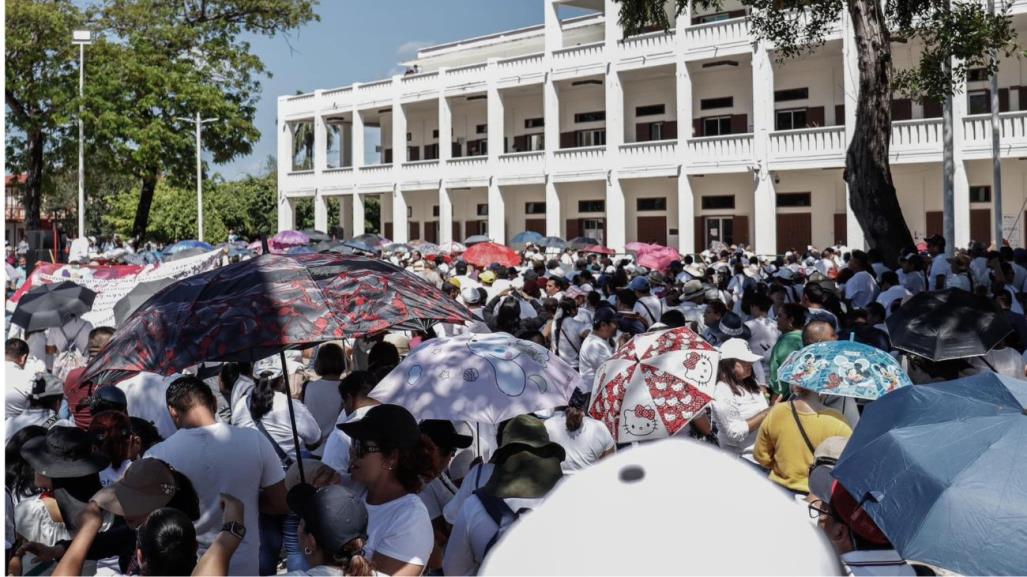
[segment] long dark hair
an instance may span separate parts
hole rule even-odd
[[[758,393],[760,390],[753,374],[741,381],[737,380],[733,371],[736,362],[743,362],[736,359],[722,359],[718,366],[718,380],[727,384],[731,388],[733,395],[740,396],[743,392]]]
[[[275,376],[268,373],[263,373],[256,380],[255,385],[250,394],[249,401],[249,409],[251,418],[256,422],[261,421],[263,417],[272,410],[274,397],[275,392],[284,392],[285,386],[285,379],[284,374]]]
[[[391,447],[384,443],[380,443],[383,454],[388,454],[395,450],[398,454],[397,462],[392,471],[396,479],[408,493],[419,493],[423,486],[424,479],[430,477],[433,467],[433,443],[427,436],[422,434],[418,444],[414,448],[404,449],[399,449]]]
[[[186,514],[177,509],[166,507],[152,512],[137,532],[137,546],[142,555],[141,575],[188,575],[192,573],[197,563],[197,542],[195,526]]]
[[[502,301],[499,307],[496,317],[496,330],[499,332],[506,332],[510,334],[516,334],[520,328],[520,306],[519,301],[515,298],[507,298]]]
[[[14,497],[21,498],[31,497],[40,491],[34,484],[34,470],[20,454],[21,447],[29,440],[46,434],[46,430],[43,426],[33,425],[24,428],[15,433],[5,445],[5,457],[6,461],[5,474],[5,487],[11,492]]]
[[[240,377],[244,375],[250,375],[252,372],[252,363],[244,362],[229,362],[221,364],[220,379],[221,383],[224,389],[231,391]]]
[[[559,306],[563,313],[555,323],[553,338],[554,346],[554,353],[560,357],[559,342],[562,333],[562,327],[564,320],[570,317],[577,316],[578,308],[576,303],[573,299],[565,298],[560,301]]]

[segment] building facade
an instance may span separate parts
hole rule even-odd
[[[560,237],[591,236],[618,250],[631,241],[658,242],[692,253],[716,241],[750,243],[759,255],[840,243],[863,246],[862,232],[847,206],[847,187],[842,177],[846,150],[855,124],[857,60],[847,15],[841,14],[825,45],[805,57],[778,62],[772,46],[753,40],[743,5],[729,0],[718,13],[689,12],[674,19],[671,29],[622,38],[615,0],[544,0],[545,24],[421,49],[404,75],[278,99],[278,143],[279,229],[294,228],[295,203],[313,199],[316,229],[327,230],[328,212],[337,210],[344,238],[365,233],[365,204],[371,196],[380,201],[381,233],[397,242],[422,239],[438,243],[483,233],[502,243],[524,229]],[[942,232],[942,105],[897,94],[893,97],[892,173],[905,219],[916,239]],[[954,102],[956,245],[990,240],[992,227],[990,91],[987,77],[974,70]],[[1027,206],[1027,62],[1016,54],[1001,61],[999,79],[1004,236],[1015,246],[1025,246]],[[914,42],[893,44],[896,69],[913,67],[920,59]],[[1027,30],[1027,0],[1009,2],[1016,30]],[[560,18],[565,5],[592,11],[584,16]]]

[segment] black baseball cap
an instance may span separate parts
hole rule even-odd
[[[357,538],[367,539],[368,513],[364,502],[341,485],[330,485],[317,489],[308,484],[298,484],[290,490],[287,496],[288,505],[304,522],[306,531],[314,536],[319,546],[329,556],[339,552],[344,545]]]
[[[472,436],[459,434],[452,422],[448,420],[429,419],[421,421],[419,427],[421,433],[427,436],[440,448],[450,448],[461,449],[468,448],[471,444],[473,440]]]
[[[370,409],[362,419],[337,425],[337,428],[356,440],[371,441],[389,448],[407,449],[416,447],[420,441],[421,432],[414,417],[403,407],[392,404],[381,404]]]

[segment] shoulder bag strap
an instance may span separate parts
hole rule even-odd
[[[573,341],[568,338],[567,342],[571,344],[574,349],[575,355],[580,355],[580,346],[575,346]],[[565,324],[561,325],[561,329],[560,333],[566,338],[567,338],[566,328]]]
[[[792,414],[805,443],[811,453],[815,453],[815,448],[808,436],[804,428],[798,415],[794,400],[790,401],[789,402]]]
[[[284,468],[288,468],[292,464],[293,460],[287,454],[278,443],[270,434],[260,420],[254,420],[253,422],[258,430],[269,440]]]

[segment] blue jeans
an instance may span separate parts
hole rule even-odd
[[[310,567],[299,544],[298,533],[299,517],[291,512],[285,515],[270,515],[261,513],[259,517],[260,531],[259,570],[261,575],[275,575],[281,552],[284,544],[286,556],[286,571],[307,571]]]

